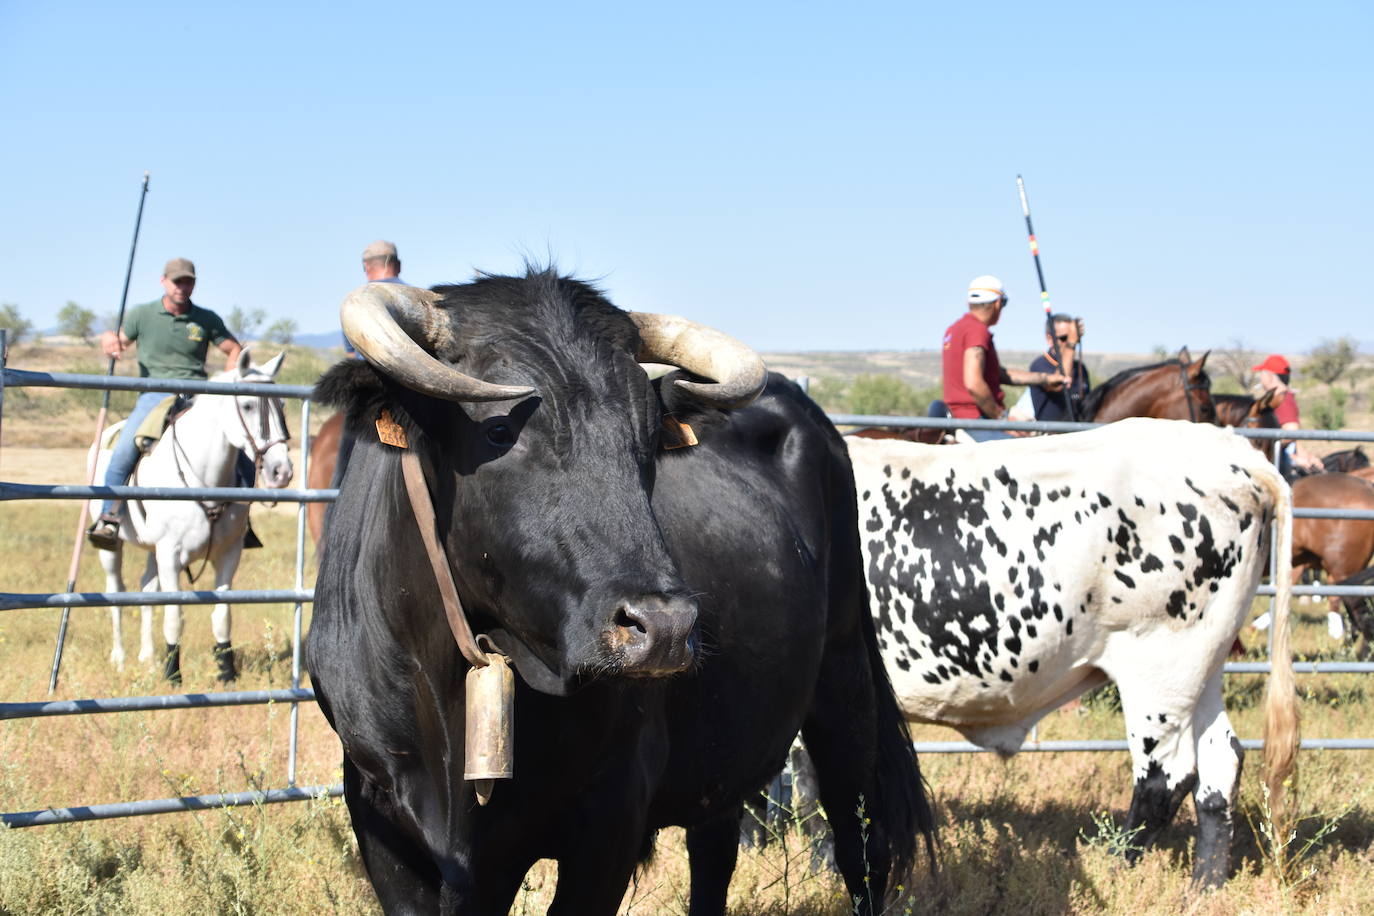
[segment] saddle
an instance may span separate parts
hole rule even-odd
[[[174,422],[176,418],[188,408],[190,403],[189,399],[176,395],[169,395],[160,402],[139,426],[135,433],[135,443],[141,456],[149,454],[167,428]]]

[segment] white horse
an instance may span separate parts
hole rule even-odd
[[[135,468],[129,485],[153,487],[230,487],[235,485],[235,469],[240,450],[254,458],[266,487],[286,487],[293,475],[282,400],[263,396],[198,394]],[[216,591],[228,590],[237,569],[248,524],[248,503],[207,503],[203,501],[126,500],[119,511],[119,538],[150,552],[140,584],[143,591],[177,591],[181,571],[198,576],[192,564],[214,565]],[[216,603],[211,617],[220,682],[234,681],[237,675],[230,635],[231,617],[229,604]],[[180,682],[180,645],[183,622],[180,605],[166,605],[164,614],[165,676],[173,682]],[[260,367],[253,365],[245,348],[235,368],[216,374],[210,381],[271,383],[280,368],[284,353]],[[123,591],[122,544],[113,551],[98,551],[109,591]],[[145,605],[142,609],[140,663],[153,660],[152,607]],[[111,605],[113,634],[112,663],[122,671],[125,659],[121,635],[121,608]],[[115,424],[103,439],[97,479],[101,479],[110,457],[109,447],[122,424]],[[92,501],[92,517],[100,514],[100,501]]]

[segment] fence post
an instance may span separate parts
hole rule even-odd
[[[299,689],[301,677],[301,651],[303,604],[298,601],[294,607],[292,645],[292,689]],[[287,784],[291,788],[296,787],[299,710],[299,701],[291,703]],[[300,591],[304,586],[305,529],[306,525],[307,503],[298,504],[295,586]],[[310,442],[310,399],[302,401],[300,474],[303,482],[308,482]]]

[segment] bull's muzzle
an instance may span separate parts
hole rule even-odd
[[[678,673],[690,667],[695,659],[697,642],[695,627],[697,616],[697,602],[684,597],[644,596],[636,599],[622,601],[614,613],[607,636],[609,647],[619,659],[622,673],[637,676],[664,676]]]

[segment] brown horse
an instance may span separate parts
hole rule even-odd
[[[312,489],[328,489],[332,484],[341,439],[344,414],[340,412],[330,415],[312,441],[309,456],[306,486]],[[323,530],[327,503],[313,502],[307,505],[307,522],[313,541],[318,544]]]
[[[1295,518],[1293,524],[1293,573],[1295,583],[1307,568],[1324,570],[1330,582],[1339,583],[1365,569],[1374,555],[1374,520]],[[1326,473],[1301,477],[1292,484],[1293,506],[1298,508],[1348,509],[1374,510],[1374,483],[1346,473]],[[1329,600],[1332,611],[1340,611],[1339,599],[1333,596]]]
[[[1273,410],[1279,400],[1276,390],[1268,390],[1258,398],[1248,395],[1213,394],[1212,398],[1216,413],[1218,425],[1242,428],[1280,429],[1280,425]],[[1253,446],[1268,455],[1272,446],[1272,440],[1253,438],[1249,440]]]
[[[1146,417],[1188,420],[1194,422],[1217,423],[1217,414],[1210,390],[1210,379],[1204,369],[1207,353],[1194,362],[1185,346],[1175,359],[1123,370],[1093,390],[1084,401],[1081,420],[1096,422],[1112,422],[1129,417]]]
[[[1322,462],[1326,471],[1350,473],[1370,467],[1370,460],[1361,447],[1357,447],[1331,453],[1323,457]]]
[[[874,427],[865,427],[847,433],[844,435],[873,439],[896,439],[927,444],[945,444],[950,430],[938,428]]]
[[[1258,398],[1242,394],[1212,394],[1218,425],[1245,428],[1280,428],[1272,414],[1278,400],[1276,391],[1268,390]],[[1272,426],[1266,420],[1273,420]]]

